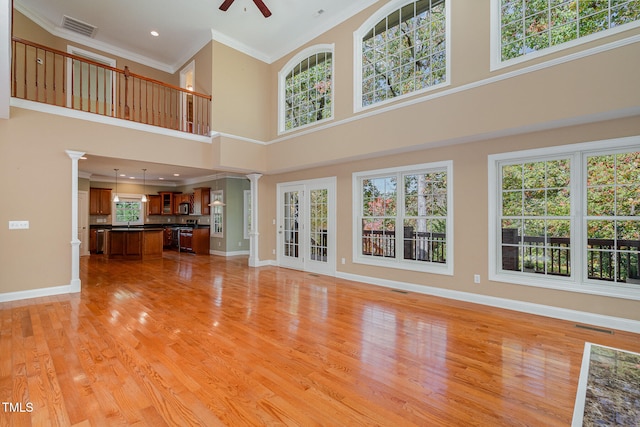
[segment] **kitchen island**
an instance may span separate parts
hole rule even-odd
[[[118,228],[115,227],[106,231],[105,254],[110,259],[142,260],[158,258],[162,258],[164,229],[162,228],[125,227]]]

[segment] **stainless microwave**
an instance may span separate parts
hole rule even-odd
[[[180,203],[179,206],[179,214],[188,215],[190,212],[190,204],[188,203]]]

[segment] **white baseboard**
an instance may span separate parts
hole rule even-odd
[[[390,288],[446,298],[456,300],[516,311],[574,322],[636,333],[640,333],[640,321],[579,311],[544,305],[514,300],[445,289],[403,282],[394,281],[372,277],[340,272],[336,272],[336,277],[343,279]]]
[[[240,251],[230,252],[222,251],[210,250],[210,254],[213,255],[226,257],[241,256],[247,256],[251,253],[248,251],[244,251],[246,250]]]
[[[79,292],[79,286],[77,290],[71,285],[64,285],[62,286],[52,287],[29,290],[4,293],[0,293],[0,302],[5,302],[35,298]]]

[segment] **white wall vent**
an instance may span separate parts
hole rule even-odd
[[[93,38],[97,30],[97,27],[74,18],[64,15],[62,23],[62,27],[70,31],[89,37]]]

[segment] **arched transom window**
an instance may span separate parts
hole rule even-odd
[[[283,69],[280,73],[280,131],[287,131],[328,119],[333,118],[333,76],[333,45],[319,45],[305,50],[292,59]]]
[[[356,79],[361,82],[359,95],[360,100],[356,100],[356,108],[364,107],[445,83],[448,79],[448,51],[447,47],[448,21],[448,11],[444,0],[424,0],[408,2],[404,0],[392,2],[367,21],[355,34],[356,52],[360,52],[359,64],[356,64]]]

